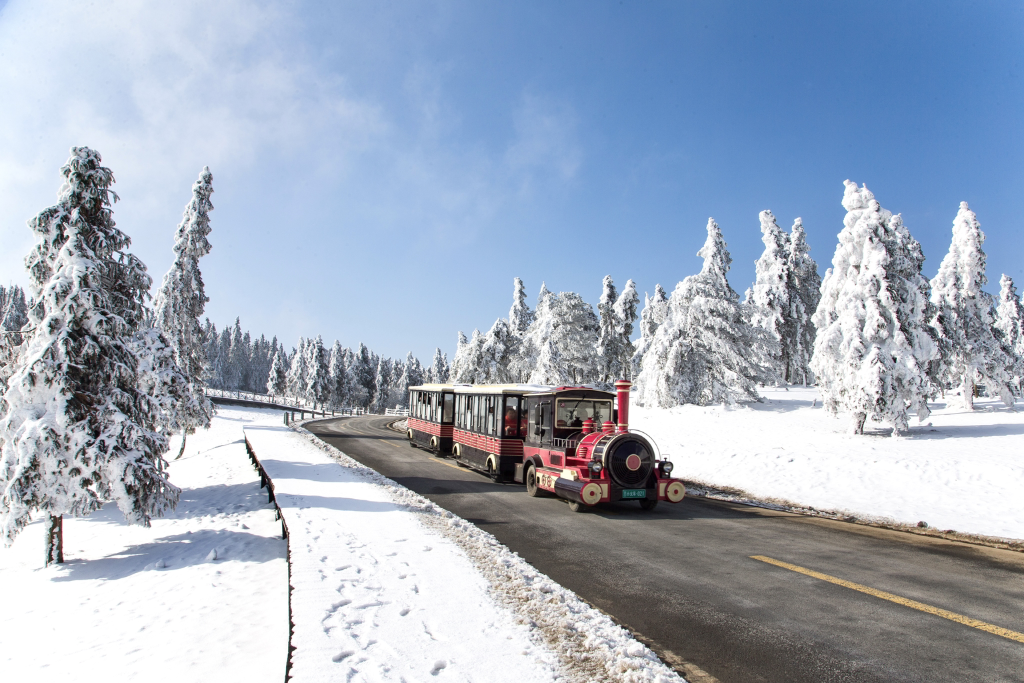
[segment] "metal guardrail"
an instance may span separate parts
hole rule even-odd
[[[385,416],[396,416],[409,417],[409,409],[405,408],[398,408],[390,409],[386,409]]]
[[[313,402],[292,397],[267,395],[252,392],[220,390],[207,387],[205,391],[207,396],[227,399],[238,400],[267,404],[268,406],[281,408],[295,412],[309,413],[337,416],[355,416],[369,414],[363,407],[345,407],[332,409],[316,408]]]

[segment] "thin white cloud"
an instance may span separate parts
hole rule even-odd
[[[186,0],[169,3],[146,3],[110,0],[100,3],[13,0],[0,15],[0,92],[6,93],[0,115],[0,241],[6,246],[0,259],[0,279],[12,279],[31,240],[23,222],[52,201],[60,180],[56,172],[71,145],[87,145],[99,150],[116,173],[118,193],[132,204],[119,210],[119,221],[126,210],[137,228],[145,215],[160,213],[172,221],[188,199],[188,187],[203,165],[210,165],[216,174],[245,169],[269,155],[307,152],[330,139],[332,163],[339,166],[381,138],[388,129],[379,106],[346,93],[343,79],[319,70],[302,50],[294,20],[274,5],[228,0],[214,3]],[[158,227],[169,235],[174,223],[163,222]]]
[[[576,135],[576,114],[570,106],[550,100],[531,92],[525,92],[513,118],[516,137],[506,152],[506,161],[512,170],[530,173],[543,172],[552,173],[564,180],[570,180],[574,178],[582,162],[582,150]]]

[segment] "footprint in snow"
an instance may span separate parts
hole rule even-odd
[[[336,663],[342,662],[345,659],[355,654],[355,652],[351,650],[344,650],[339,653],[333,656],[332,661]]]
[[[434,667],[430,670],[431,675],[436,676],[444,669],[447,667],[447,662],[443,660],[439,660],[435,662]]]
[[[432,547],[428,546],[424,546],[423,550],[426,552],[431,551],[432,549]]]

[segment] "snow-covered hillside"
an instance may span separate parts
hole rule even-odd
[[[774,498],[823,510],[845,511],[860,518],[881,518],[912,525],[922,521],[934,528],[1024,540],[1024,413],[1005,408],[1000,400],[977,399],[973,413],[959,407],[959,397],[929,404],[934,410],[923,426],[911,421],[909,435],[891,439],[891,428],[868,422],[864,435],[849,435],[849,419],[828,415],[815,388],[761,391],[766,401],[735,406],[682,406],[670,409],[632,408],[631,425],[651,434],[676,465],[675,476],[715,486],[737,488],[759,498]]]
[[[170,479],[183,489],[179,506],[168,518],[154,519],[151,528],[128,526],[113,502],[86,518],[64,520],[65,563],[44,568],[43,524],[35,519],[9,549],[0,548],[0,584],[6,588],[0,619],[0,671],[5,681],[58,681],[85,680],[171,682],[211,680],[278,683],[282,680],[288,644],[288,572],[281,528],[245,452],[241,425],[280,412],[221,407],[210,428],[189,436],[184,456],[170,465]]]

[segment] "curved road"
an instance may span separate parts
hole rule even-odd
[[[529,498],[521,485],[500,484],[408,445],[403,436],[385,427],[394,418],[370,417],[325,420],[305,425],[309,430],[355,459],[485,529],[540,570],[618,620],[695,683],[866,681],[963,682],[1024,681],[1024,641],[1024,597],[1024,557],[1019,553],[691,497],[674,506],[664,503],[648,514],[632,503],[612,504],[573,515],[559,498]],[[939,615],[941,610],[970,619],[964,624]],[[884,591],[889,600],[865,591]]]

